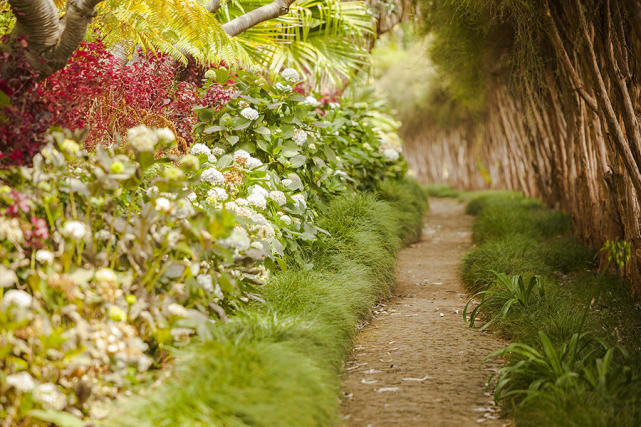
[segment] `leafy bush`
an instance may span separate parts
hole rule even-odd
[[[343,360],[350,350],[356,324],[369,316],[372,305],[381,295],[388,294],[393,280],[394,258],[407,231],[402,223],[408,218],[399,206],[417,203],[407,188],[420,189],[416,183],[390,181],[386,185],[389,192],[395,185],[404,196],[396,198],[397,208],[385,201],[385,196],[350,192],[328,203],[319,215],[319,224],[332,233],[323,235],[306,250],[305,257],[314,267],[306,271],[290,269],[276,273],[261,291],[266,303],[246,307],[226,324],[219,324],[212,328],[214,340],[192,347],[190,352],[185,354],[186,362],[176,367],[175,373],[160,386],[128,401],[114,411],[107,424],[132,426],[141,424],[164,425],[222,424],[227,425],[331,425],[337,422],[338,394]],[[421,219],[423,212],[418,211],[414,214]],[[394,245],[389,244],[388,237],[393,237]],[[367,252],[364,256],[355,246]]]
[[[118,143],[129,128],[142,124],[152,127],[169,127],[178,138],[183,153],[192,140],[192,127],[197,121],[192,109],[194,104],[206,105],[213,109],[219,109],[231,96],[232,90],[222,85],[210,85],[205,93],[199,90],[201,82],[185,72],[185,68],[166,55],[151,53],[141,54],[138,60],[124,64],[99,41],[84,43],[73,55],[66,67],[40,82],[34,79],[34,74],[23,56],[0,52],[5,65],[0,68],[0,93],[6,93],[8,104],[0,103],[0,152],[5,164],[29,163],[32,157],[45,142],[45,134],[52,125],[74,130],[87,129],[88,135],[84,142],[88,147]]]
[[[129,102],[123,86],[109,85],[96,69],[113,65],[99,50],[80,51],[75,61],[56,79],[45,82],[62,99],[73,75],[83,75],[93,89],[78,99],[91,102],[93,132],[55,131],[29,167],[11,167],[0,171],[0,298],[0,354],[10,362],[2,365],[0,415],[13,423],[30,417],[47,422],[73,413],[94,418],[105,415],[101,403],[149,379],[148,369],[163,367],[172,360],[174,349],[215,338],[215,322],[225,322],[251,301],[264,302],[259,290],[273,273],[290,269],[309,271],[316,262],[331,263],[332,280],[344,280],[336,271],[355,263],[353,272],[364,273],[363,284],[378,287],[368,295],[380,295],[393,279],[393,255],[421,220],[423,201],[412,200],[420,191],[417,185],[404,181],[393,205],[355,194],[339,208],[330,203],[340,193],[388,188],[390,198],[395,190],[391,180],[403,178],[407,166],[396,149],[383,145],[366,105],[349,102],[320,105],[278,84],[272,86],[243,70],[235,77],[222,68],[206,72],[207,84],[198,95],[205,100],[223,86],[213,82],[214,75],[222,82],[237,78],[232,100],[221,112],[215,101],[197,108],[199,116],[218,116],[218,138],[204,128],[186,155],[177,149],[179,131],[163,118],[158,124],[172,126],[155,129],[140,125],[109,136],[119,144],[97,144],[92,152],[82,149],[103,138],[99,122],[109,117],[111,131],[132,122],[120,119],[135,110],[173,114],[183,123],[189,123],[171,97],[179,93],[164,57],[154,57],[106,75],[144,93]],[[83,104],[73,102],[77,94],[70,93],[58,115],[75,120],[73,128],[88,124],[76,115]],[[322,213],[344,219],[341,223],[317,221]],[[155,87],[151,83],[155,72],[168,72]],[[111,111],[114,102],[122,102],[124,111]],[[394,210],[403,204],[410,206],[401,214]],[[292,70],[285,70],[283,79],[292,79]],[[320,261],[312,254],[324,252],[327,256]],[[183,106],[190,106],[195,98],[187,97]],[[338,234],[335,240],[327,240],[328,233]],[[397,219],[401,216],[409,222],[409,227]]]
[[[350,188],[373,191],[384,178],[398,178],[404,176],[406,165],[397,149],[382,143],[372,124],[372,114],[366,103],[351,103],[347,99],[340,105],[328,102],[322,103],[312,96],[303,96],[291,87],[301,79],[296,72],[288,69],[284,71],[280,81],[270,85],[258,74],[239,70],[236,85],[238,90],[226,106],[219,111],[206,106],[196,109],[199,121],[195,128],[198,142],[214,147],[218,147],[230,154],[241,150],[250,154],[262,162],[270,164],[270,168],[280,176],[288,176],[290,181],[288,187],[293,190],[301,190],[304,184],[309,197],[316,203],[324,202]],[[208,76],[210,85],[226,81],[229,75],[226,69],[220,69]]]

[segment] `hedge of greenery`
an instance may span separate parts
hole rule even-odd
[[[634,302],[624,281],[610,273],[594,271],[594,252],[571,237],[569,220],[561,213],[549,210],[539,202],[516,193],[488,193],[465,195],[468,200],[467,211],[478,216],[473,229],[474,240],[479,246],[465,257],[461,273],[468,292],[476,295],[466,308],[464,316],[472,325],[495,331],[511,339],[512,343],[493,355],[504,358],[506,365],[494,376],[495,398],[519,425],[582,426],[637,425],[641,412],[641,334],[638,327],[641,312]],[[625,251],[621,245],[611,245],[604,254],[625,263]]]
[[[167,382],[122,406],[109,423],[115,425],[213,425],[290,426],[333,425],[337,423],[338,395],[343,361],[350,348],[357,324],[367,318],[374,303],[389,293],[394,280],[395,255],[402,245],[419,238],[426,201],[417,184],[410,181],[387,181],[378,194],[352,193],[334,200],[322,209],[318,224],[330,233],[319,238],[302,256],[312,268],[304,271],[294,267],[274,275],[262,291],[266,304],[254,304],[241,312],[229,322],[215,329],[211,340],[190,350]]]
[[[48,144],[35,156],[31,167],[11,167],[0,172],[0,417],[11,422],[36,423],[64,419],[66,423],[105,417],[109,400],[150,381],[170,364],[179,350],[194,342],[212,342],[220,325],[253,304],[264,304],[265,283],[281,271],[315,271],[315,258],[306,254],[335,237],[328,221],[319,221],[325,206],[341,195],[361,191],[384,193],[405,175],[406,164],[398,150],[388,143],[378,124],[381,114],[365,103],[344,99],[333,104],[299,94],[300,77],[294,70],[285,69],[279,82],[268,82],[256,74],[240,70],[233,74],[221,68],[207,72],[203,93],[216,81],[235,80],[234,91],[226,108],[197,106],[199,119],[190,153],[182,154],[176,149],[176,135],[168,128],[153,129],[142,126],[131,128],[115,146],[83,150],[83,132],[53,131]],[[411,214],[402,228],[406,231],[417,223]]]

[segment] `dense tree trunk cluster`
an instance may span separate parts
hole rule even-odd
[[[641,210],[639,200],[641,193],[641,128],[638,121],[641,110],[641,4],[638,0],[573,0],[549,3],[540,1],[537,11],[542,27],[541,51],[546,52],[541,69],[529,79],[514,79],[514,75],[488,76],[486,100],[488,108],[478,126],[446,129],[428,125],[420,132],[415,129],[407,137],[408,157],[421,178],[433,182],[443,182],[466,188],[508,188],[541,198],[552,206],[556,206],[570,214],[578,236],[597,250],[608,241],[626,240],[631,246],[631,259],[625,271],[637,296],[641,294]]]

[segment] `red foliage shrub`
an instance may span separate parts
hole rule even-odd
[[[0,88],[9,98],[11,104],[0,112],[0,159],[4,157],[4,163],[19,163],[28,162],[44,141],[44,134],[50,126],[58,126],[74,130],[85,128],[89,130],[86,143],[89,147],[116,142],[127,129],[142,123],[152,126],[168,126],[189,145],[191,141],[191,129],[196,120],[191,108],[196,104],[222,107],[229,100],[233,89],[214,85],[204,94],[199,88],[204,69],[193,64],[183,67],[171,58],[161,54],[140,54],[136,60],[124,65],[99,42],[89,42],[84,44],[74,54],[66,67],[41,82],[36,80],[26,61],[8,53],[0,53],[3,63],[13,62],[12,71],[0,70]]]
[[[37,75],[25,59],[25,54],[29,44],[24,40],[17,40],[11,50],[12,52],[0,50],[0,162],[12,164],[22,164],[30,159],[37,152],[44,141],[44,134],[51,125],[56,114],[56,100],[42,89],[42,84],[36,80]]]

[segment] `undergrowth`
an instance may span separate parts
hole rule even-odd
[[[258,302],[226,323],[212,327],[212,339],[178,354],[174,373],[159,386],[123,403],[109,420],[109,425],[200,426],[302,426],[333,425],[337,423],[338,396],[342,363],[351,346],[356,324],[367,318],[376,301],[389,294],[394,279],[395,257],[401,246],[419,238],[425,208],[427,203],[419,186],[411,181],[390,181],[385,183],[377,194],[353,193],[334,200],[322,209],[318,225],[330,233],[320,237],[303,255],[308,267],[302,270],[291,268],[274,275],[261,292],[265,303]]]
[[[444,184],[430,184],[425,186],[425,190],[430,197],[443,198],[456,198],[461,195],[461,191],[453,188],[448,185]]]
[[[506,364],[494,377],[495,398],[515,420],[517,425],[580,426],[637,426],[641,417],[641,311],[636,307],[625,281],[609,273],[597,271],[593,264],[594,252],[573,238],[569,219],[562,213],[548,209],[538,201],[516,193],[502,192],[485,192],[460,196],[468,201],[466,212],[478,216],[473,228],[473,237],[478,246],[464,258],[460,273],[468,292],[475,297],[465,309],[466,320],[475,326],[484,327],[510,339],[512,344],[492,355],[504,357]]]

